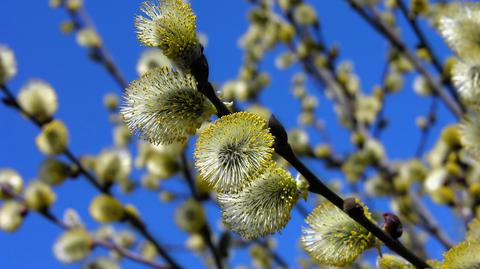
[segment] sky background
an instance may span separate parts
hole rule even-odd
[[[29,79],[36,78],[46,80],[56,89],[60,105],[56,117],[66,123],[70,132],[70,147],[77,156],[84,154],[95,154],[112,144],[111,126],[108,121],[108,112],[103,108],[102,98],[107,92],[122,93],[120,89],[102,67],[86,58],[86,51],[77,45],[74,36],[65,36],[59,32],[59,23],[69,18],[64,10],[50,10],[47,0],[32,0],[28,1],[2,0],[0,4],[0,44],[6,44],[16,52],[19,73],[8,85],[16,93]],[[341,44],[341,59],[351,59],[360,78],[362,87],[367,92],[380,81],[386,55],[387,43],[372,30],[342,1],[310,1],[315,3],[328,44],[336,43]],[[247,28],[246,12],[251,8],[245,0],[192,0],[192,6],[197,15],[198,30],[208,35],[206,54],[209,60],[212,80],[220,84],[236,77],[242,60],[242,53],[238,46],[238,38]],[[100,34],[120,69],[129,81],[137,78],[135,67],[139,56],[144,49],[136,40],[133,18],[139,11],[140,1],[85,0],[86,6]],[[54,258],[51,249],[56,237],[62,233],[59,229],[35,214],[30,214],[19,231],[13,234],[0,233],[0,269],[59,268],[81,268],[78,264],[65,267]],[[390,159],[402,159],[413,155],[419,139],[419,131],[415,126],[415,117],[427,114],[431,100],[416,97],[411,88],[411,81],[415,77],[409,76],[404,90],[388,100],[386,113],[391,120],[391,126],[381,135]],[[33,143],[38,129],[15,111],[0,105],[0,167],[9,167],[18,170],[27,182],[35,178],[39,165],[44,158]],[[280,71],[274,67],[275,56],[286,49],[281,45],[268,54],[261,66],[263,70],[269,71],[273,82],[262,94],[261,98],[287,127],[295,127],[299,104],[292,97],[290,90],[290,77],[298,70],[298,66]],[[161,242],[174,245],[183,244],[187,235],[176,229],[172,220],[174,207],[159,203],[157,195],[153,192],[137,191],[133,195],[122,197],[124,201],[133,202],[140,210],[150,229]],[[54,213],[61,216],[66,208],[72,207],[78,210],[90,229],[97,227],[88,215],[87,208],[90,200],[97,192],[83,180],[67,181],[57,189],[58,199],[53,208]],[[304,222],[297,212],[292,211],[292,220],[278,237],[278,252],[292,265],[301,253],[297,240]],[[349,136],[337,123],[327,99],[321,97],[318,115],[324,119],[335,147],[341,153],[350,150]],[[430,201],[426,200],[449,234],[457,241],[463,232],[460,222],[453,220],[451,212],[434,206]],[[188,268],[201,268],[198,257],[174,251],[173,256]],[[454,120],[442,105],[439,111],[439,123],[435,126],[432,138],[437,136],[441,126]],[[432,38],[436,52],[444,58],[451,53],[433,32]],[[316,162],[309,162],[313,170],[328,178],[340,177],[338,173],[329,172]],[[250,265],[245,251],[239,251],[232,259],[233,263]],[[210,225],[217,227],[218,209],[209,204]],[[433,240],[429,246],[431,257],[439,258],[442,250]],[[402,33],[409,41],[413,40],[412,33],[404,28]],[[144,268],[143,266],[125,262],[123,268]],[[376,209],[384,209],[388,201],[374,203]],[[186,190],[185,186],[172,183],[170,187]],[[318,96],[319,91],[311,86],[309,92]],[[311,140],[313,145],[320,140],[313,134]],[[107,253],[98,250],[99,255]]]

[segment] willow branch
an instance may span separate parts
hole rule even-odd
[[[295,155],[288,142],[287,133],[281,124],[272,116],[269,124],[271,132],[275,138],[275,151],[286,160],[301,174],[305,177],[309,184],[309,191],[320,195],[324,197],[336,206],[347,213],[350,217],[370,232],[381,241],[389,248],[407,260],[418,268],[429,268],[428,264],[406,248],[397,240],[393,238],[370,220],[364,215],[363,210],[359,210],[356,207],[344,210],[344,200],[337,194],[328,187],[307,168]],[[231,113],[225,105],[216,95],[208,80],[209,71],[207,58],[203,54],[191,67],[192,72],[198,83],[199,87],[199,91],[203,93],[217,108],[217,116],[220,117]]]

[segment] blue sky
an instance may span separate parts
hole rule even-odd
[[[102,97],[109,92],[121,93],[121,90],[102,68],[88,59],[85,51],[76,44],[74,36],[66,36],[60,33],[58,24],[68,18],[64,11],[49,9],[47,0],[33,1],[1,0],[0,5],[0,43],[8,45],[16,52],[19,72],[9,85],[15,92],[31,78],[39,78],[48,81],[56,89],[60,103],[56,116],[66,122],[70,132],[72,150],[77,155],[98,153],[104,147],[112,144],[111,126],[108,122],[108,114],[102,106]],[[369,92],[372,86],[380,82],[386,54],[387,44],[341,1],[316,1],[325,37],[329,44],[340,43],[342,59],[351,59],[361,80],[362,88]],[[246,13],[249,8],[247,1],[192,0],[192,5],[197,15],[198,30],[208,35],[209,42],[205,52],[210,62],[211,80],[220,83],[235,78],[243,55],[237,45],[239,36],[247,29]],[[141,1],[86,0],[86,6],[99,32],[119,67],[129,81],[136,78],[135,68],[138,57],[144,48],[137,42],[133,22],[134,15],[138,14]],[[54,268],[66,268],[52,256],[51,247],[60,230],[41,218],[33,214],[28,217],[21,230],[13,234],[0,233],[0,269]],[[0,105],[0,167],[10,167],[18,170],[27,182],[35,177],[40,163],[44,157],[37,150],[33,141],[39,130],[13,111]],[[411,75],[403,91],[388,100],[387,114],[391,120],[390,128],[383,133],[382,140],[386,145],[389,159],[406,158],[414,154],[420,133],[415,126],[415,116],[427,114],[431,100],[416,97],[411,88]],[[274,68],[274,57],[286,48],[278,47],[268,54],[261,67],[270,72],[272,83],[262,94],[261,98],[287,127],[294,127],[299,106],[290,93],[290,76],[299,70],[297,66],[280,72]],[[137,205],[141,210],[151,230],[163,242],[170,244],[182,244],[187,236],[175,228],[172,221],[173,209],[158,202],[157,196],[152,192],[141,191],[123,199]],[[58,200],[53,209],[58,216],[67,208],[72,207],[78,209],[90,229],[97,226],[87,215],[88,202],[97,193],[83,179],[68,182],[57,189]],[[292,220],[280,236],[276,236],[279,246],[278,250],[291,265],[300,253],[297,242],[303,220],[296,212],[292,212]],[[350,149],[348,134],[337,124],[328,101],[321,97],[318,115],[324,118],[335,146],[340,153]],[[197,257],[178,252],[173,255],[189,268],[197,268],[201,265]],[[438,134],[441,126],[453,120],[449,113],[441,106],[439,113],[439,122],[434,129],[434,135]],[[433,34],[435,49],[444,58],[450,53],[437,36]],[[311,162],[312,169],[331,179],[341,175],[326,171],[318,163]],[[461,231],[457,222],[448,220],[448,232],[456,239]],[[432,206],[438,219],[451,219],[451,212]],[[245,251],[239,251],[233,257],[233,262],[248,264]],[[433,241],[430,249],[432,257],[439,257],[441,249]],[[213,217],[218,217],[220,212],[214,207],[209,205],[209,214]],[[405,27],[403,33],[410,41],[414,38]],[[123,268],[144,268],[127,262]],[[311,86],[308,92],[318,94],[318,90]],[[186,188],[180,184],[172,184],[172,188]],[[386,203],[377,203],[375,207],[384,208]],[[320,139],[312,135],[313,144]],[[211,221],[212,226],[216,226],[217,220]],[[67,268],[79,268],[78,264]]]

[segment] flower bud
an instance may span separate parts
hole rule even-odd
[[[119,100],[119,96],[114,93],[108,93],[104,96],[103,101],[103,103],[106,108],[110,111],[114,111],[118,108]]]
[[[12,50],[11,50],[7,47],[0,44],[0,85],[2,85],[8,82],[11,78],[15,76],[17,72],[17,65],[15,55]]]
[[[68,20],[60,23],[60,32],[64,34],[68,34],[72,33],[75,29],[76,26],[74,22],[69,20]]]
[[[90,28],[84,28],[80,30],[79,30],[76,37],[77,42],[81,47],[90,48],[97,48],[101,46],[102,42],[100,38],[94,29]]]
[[[62,2],[62,0],[49,0],[49,6],[52,8],[57,8],[61,6]]]
[[[204,210],[201,204],[193,199],[189,199],[183,204],[178,207],[175,212],[175,223],[183,230],[189,233],[196,233],[200,231],[203,227],[205,223],[205,219]]]
[[[281,41],[287,43],[291,41],[294,37],[296,33],[295,29],[292,25],[285,23],[281,23],[279,27],[278,38]]]
[[[296,154],[301,155],[307,155],[311,150],[309,143],[309,139],[308,135],[304,130],[298,129],[293,129],[288,132],[288,142]]]
[[[48,158],[42,162],[38,176],[39,180],[46,183],[50,185],[58,185],[62,183],[67,178],[72,175],[72,168],[68,165],[61,161],[54,158]]]
[[[41,132],[36,138],[36,144],[41,152],[47,155],[54,155],[62,153],[66,150],[68,144],[69,136],[68,131],[63,122],[58,120],[55,120],[47,124],[42,127]]]
[[[384,219],[384,230],[391,236],[396,239],[400,237],[403,233],[403,226],[399,218],[395,215],[391,213],[383,213],[382,215]]]
[[[67,231],[62,235],[58,238],[53,247],[53,251],[57,259],[64,263],[71,263],[80,261],[87,257],[90,254],[93,243],[91,237],[88,232],[83,229],[72,229]]]
[[[79,10],[83,5],[83,0],[66,0],[64,4],[65,4],[65,6],[69,11],[73,11],[74,12]]]
[[[300,25],[311,25],[317,23],[317,15],[314,8],[308,4],[302,3],[295,7],[295,9],[293,13],[293,17],[294,21]]]
[[[17,98],[19,104],[26,113],[34,118],[39,121],[42,122],[50,118],[56,111],[58,107],[57,97],[55,92],[51,85],[43,81],[39,80],[30,80],[25,86],[21,88],[20,92]]]
[[[117,200],[111,196],[102,194],[94,198],[90,204],[89,210],[90,214],[96,221],[101,222],[112,222],[121,220],[125,216],[125,211],[123,205]]]
[[[206,249],[206,245],[203,238],[200,234],[192,234],[192,236],[191,234],[187,240],[186,245],[186,247],[190,250],[200,252]]]
[[[159,196],[161,202],[167,203],[175,200],[176,198],[175,194],[172,193],[168,191],[160,191]]]
[[[23,181],[21,177],[15,170],[11,169],[0,169],[0,199],[4,199],[11,198],[10,196],[1,189],[1,185],[5,185],[11,189],[14,193],[19,194],[22,190],[23,185]]]
[[[34,181],[29,184],[26,189],[24,194],[24,198],[26,203],[29,208],[34,210],[39,211],[46,209],[54,203],[56,199],[56,195],[51,189],[48,185],[40,181]]]
[[[132,160],[129,152],[125,150],[103,150],[96,159],[96,162],[94,168],[95,173],[100,181],[104,183],[109,183],[122,180],[127,178],[130,174],[131,170],[131,166]]]
[[[17,230],[21,225],[23,221],[23,214],[25,211],[25,207],[21,204],[15,201],[6,201],[0,209],[0,230],[7,232],[13,232]]]

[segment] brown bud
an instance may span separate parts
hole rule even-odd
[[[384,230],[391,236],[396,239],[401,237],[401,236],[403,232],[403,227],[401,222],[399,218],[395,215],[391,213],[383,213],[384,223]]]

